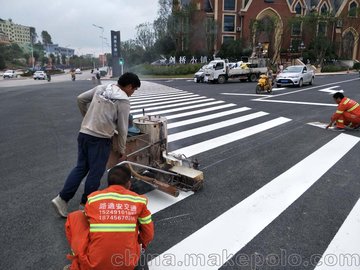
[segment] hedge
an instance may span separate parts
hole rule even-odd
[[[348,70],[348,67],[341,66],[337,65],[328,65],[324,66],[321,70],[321,72],[335,72],[344,71]]]

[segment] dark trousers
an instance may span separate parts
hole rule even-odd
[[[100,181],[105,171],[111,148],[111,139],[95,137],[87,134],[79,133],[78,138],[78,158],[76,167],[73,168],[66,180],[63,188],[59,195],[63,200],[68,201],[73,198],[83,178],[87,175],[84,192],[81,199],[81,203],[85,204],[87,200],[87,196],[98,189],[100,185]]]

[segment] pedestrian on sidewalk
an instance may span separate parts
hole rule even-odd
[[[76,167],[72,169],[66,180],[63,188],[60,192],[57,197],[52,200],[52,204],[59,215],[63,217],[67,217],[67,204],[74,196],[82,180],[86,175],[85,187],[80,204],[85,205],[88,195],[97,190],[100,185],[101,178],[104,173],[110,153],[112,138],[117,131],[117,144],[116,149],[119,149],[119,160],[121,161],[126,159],[125,151],[128,128],[128,123],[130,108],[130,103],[129,98],[141,84],[138,76],[132,73],[125,73],[119,79],[117,84],[99,85],[90,90],[79,95],[77,99],[80,111],[84,118],[83,119],[78,137],[78,155]]]

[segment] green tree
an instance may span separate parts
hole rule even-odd
[[[44,45],[53,44],[51,36],[48,32],[44,30],[44,31],[41,32],[41,35],[42,41]]]
[[[143,23],[136,26],[137,33],[136,42],[145,49],[145,51],[149,50],[153,47],[155,40],[155,34],[153,30],[153,27],[151,23]]]

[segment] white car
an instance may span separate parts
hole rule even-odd
[[[306,66],[298,65],[296,66],[289,66],[282,71],[282,72],[277,75],[276,80],[276,86],[278,87],[291,85],[295,85],[299,87],[303,87],[303,84],[307,84],[312,85],[314,81],[315,75],[313,71],[312,70],[308,70]]]
[[[14,78],[18,77],[17,72],[16,74],[15,70],[7,70],[3,75],[4,80],[6,78]]]
[[[45,72],[43,71],[36,71],[33,75],[34,80],[38,80],[36,79],[41,80],[39,79],[45,80],[47,77]]]
[[[82,74],[82,72],[80,68],[78,68],[75,70],[75,74]]]

